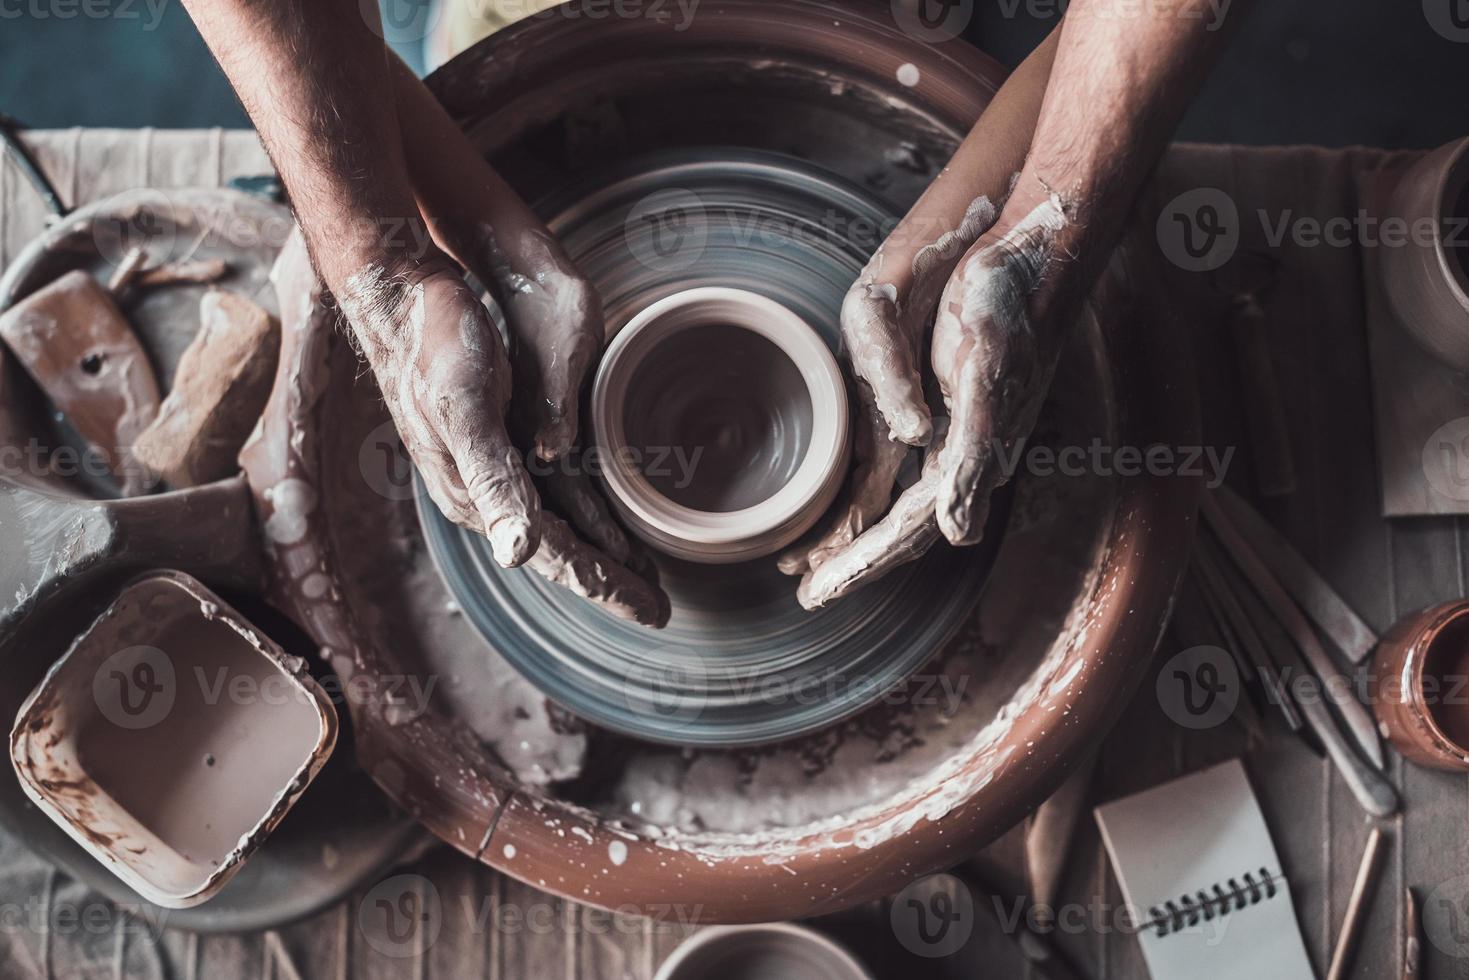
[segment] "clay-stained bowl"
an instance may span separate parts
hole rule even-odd
[[[1440,721],[1445,711],[1469,718],[1464,671],[1469,659],[1469,600],[1457,600],[1425,608],[1400,619],[1380,640],[1373,662],[1373,674],[1377,684],[1372,701],[1381,731],[1404,757],[1420,765],[1450,771],[1469,771],[1469,746],[1456,740]],[[1469,730],[1467,723],[1459,731]]]
[[[132,581],[72,645],[22,705],[10,736],[10,758],[28,796],[78,843],[147,900],[168,909],[190,908],[211,898],[235,876],[313,781],[336,745],[337,716],[324,691],[306,671],[304,660],[289,656],[200,582],[180,573],[160,571]]]
[[[1126,704],[1161,633],[1188,549],[1198,481],[1153,475],[1092,477],[1074,508],[1065,481],[1018,478],[1012,519],[971,636],[951,652],[969,683],[951,723],[923,727],[921,745],[902,741],[902,718],[881,747],[903,756],[900,766],[848,755],[880,719],[882,709],[810,739],[745,754],[672,750],[603,736],[554,715],[544,732],[548,756],[517,760],[537,745],[504,736],[545,706],[516,677],[493,673],[502,659],[465,625],[425,555],[413,502],[411,471],[394,458],[391,426],[299,253],[278,270],[285,296],[280,374],[263,430],[245,460],[275,562],[275,596],[313,635],[360,697],[352,703],[358,758],[385,791],[448,844],[529,884],[601,907],[677,908],[704,921],[765,921],[820,914],[896,891],[912,878],[961,860],[1021,819],[1094,747]],[[928,44],[894,27],[889,5],[780,0],[727,0],[683,24],[648,18],[587,19],[565,11],[527,20],[470,50],[432,75],[428,84],[516,189],[535,201],[641,152],[728,147],[787,154],[882,195],[899,214],[934,176],[995,91],[1003,74],[995,63],[962,43]],[[1197,416],[1183,336],[1133,284],[1151,281],[1136,254],[1122,253],[1062,360],[1048,432],[1057,438],[1126,446],[1198,444]],[[402,679],[439,682],[430,711],[406,713],[390,691]],[[567,783],[557,737],[589,756]],[[646,795],[626,781],[635,770],[653,790],[662,774],[678,781],[667,793]],[[762,777],[769,760],[781,760],[783,783]],[[502,712],[505,730],[486,730],[485,720]],[[768,796],[741,795],[752,783]]]

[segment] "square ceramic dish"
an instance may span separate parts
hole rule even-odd
[[[223,887],[282,818],[322,767],[335,745],[338,727],[335,709],[300,659],[286,654],[201,583],[178,572],[158,572],[131,582],[53,667],[20,709],[10,739],[12,762],[27,795],[81,845],[148,901],[168,908],[186,908],[205,901]]]

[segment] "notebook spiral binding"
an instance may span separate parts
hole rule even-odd
[[[1176,901],[1166,901],[1162,905],[1149,907],[1149,920],[1141,924],[1139,931],[1152,927],[1158,936],[1165,936],[1196,925],[1203,921],[1211,921],[1260,902],[1274,898],[1285,881],[1283,875],[1273,875],[1264,867],[1257,873],[1247,872],[1242,875],[1242,881],[1233,877],[1190,895],[1183,895]]]

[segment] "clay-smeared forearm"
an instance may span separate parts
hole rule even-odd
[[[391,223],[419,219],[404,161],[385,45],[369,19],[376,17],[376,6],[351,0],[185,0],[187,8],[238,94],[290,194],[316,267],[334,293],[364,265],[391,260],[395,273],[418,262],[413,249],[388,249],[386,239]]]
[[[538,547],[540,512],[533,486],[506,432],[503,418],[512,379],[503,343],[480,301],[468,290],[453,263],[428,240],[408,176],[390,71],[375,5],[348,0],[189,0],[189,9],[255,123],[289,193],[316,268],[336,296],[379,383],[394,421],[434,500],[451,519],[489,537],[497,562],[509,566],[525,562]]]
[[[973,544],[982,533],[989,493],[1004,479],[995,466],[996,451],[1028,433],[1050,382],[1065,335],[1123,231],[1139,190],[1224,40],[1208,0],[1167,0],[1140,6],[1129,0],[1075,0],[1064,19],[1052,73],[1027,160],[994,227],[968,251],[943,293],[935,326],[931,361],[954,425],[941,464],[936,510],[941,530],[953,544]]]
[[[405,156],[417,201],[436,240],[485,283],[504,313],[513,338],[515,375],[514,416],[539,458],[552,461],[568,453],[576,439],[579,389],[604,339],[600,299],[538,217],[476,151],[425,85],[395,56],[390,67],[403,133]]]
[[[942,289],[965,252],[993,222],[1015,176],[1023,164],[1041,105],[1060,33],[1055,31],[1011,74],[943,170],[873,255],[844,299],[841,319],[844,342],[858,383],[859,420],[854,442],[855,465],[850,487],[820,528],[783,554],[777,564],[787,574],[802,575],[846,549],[887,511],[907,444],[922,445],[930,441],[932,424],[918,367],[926,329]]]
[[[947,165],[878,249],[846,297],[842,313],[843,331],[856,375],[868,384],[894,438],[912,445],[928,444],[932,428],[919,365],[922,335],[941,290],[964,252],[992,223],[1027,155],[1061,33],[1058,28],[1010,75]]]

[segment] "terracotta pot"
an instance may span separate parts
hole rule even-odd
[[[1428,352],[1450,367],[1469,372],[1469,137],[1444,145],[1423,157],[1406,172],[1392,194],[1388,210],[1391,216],[1408,222],[1406,243],[1379,245],[1380,271],[1388,299],[1401,325]]]
[[[1453,771],[1469,771],[1469,746],[1460,741],[1469,730],[1469,689],[1465,683],[1469,657],[1469,598],[1434,605],[1402,618],[1382,637],[1374,658],[1375,693],[1372,701],[1381,731],[1404,757],[1422,766]]]
[[[730,564],[778,552],[812,526],[830,506],[845,478],[848,455],[848,402],[840,367],[819,336],[794,313],[770,299],[741,289],[701,286],[659,300],[633,318],[609,345],[598,368],[592,399],[592,424],[605,464],[598,469],[627,528],[666,553],[695,562]],[[676,449],[685,468],[664,465],[650,473],[652,460],[667,460]],[[697,431],[676,419],[699,416]],[[710,380],[715,372],[723,374],[724,391]],[[638,419],[629,413],[660,416]],[[700,480],[699,468],[711,471]]]

